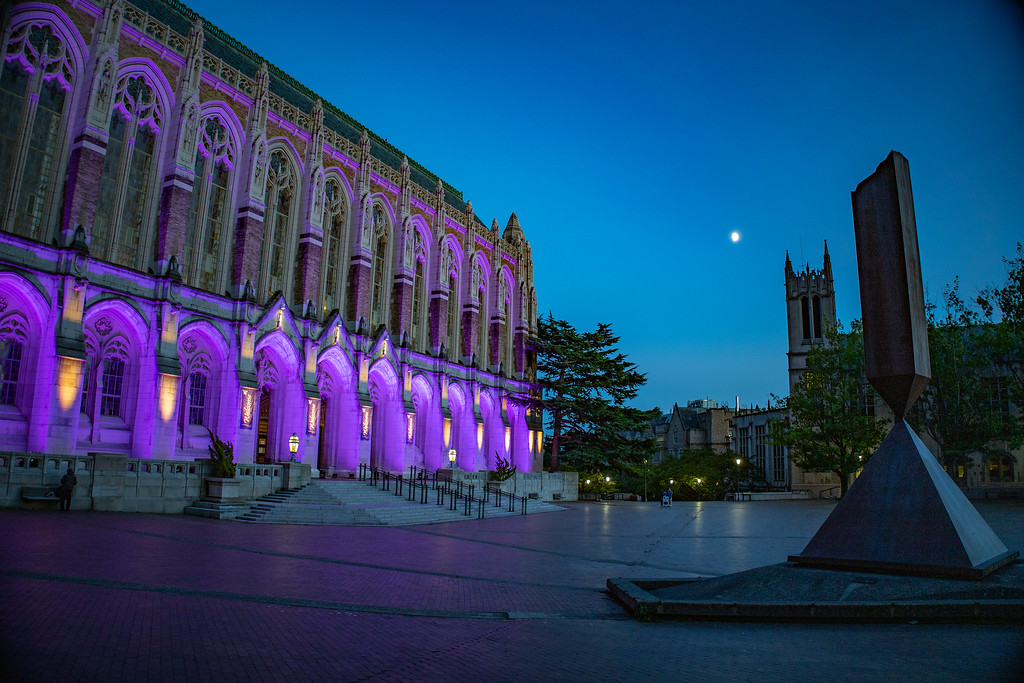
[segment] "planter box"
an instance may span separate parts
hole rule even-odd
[[[239,499],[241,480],[233,478],[207,477],[207,499],[216,502],[233,502]]]

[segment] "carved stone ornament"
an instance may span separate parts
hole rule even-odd
[[[96,330],[101,336],[105,336],[111,332],[112,328],[112,324],[107,317],[102,317],[97,320],[94,326]]]
[[[0,312],[2,312],[6,309],[8,305],[6,299],[2,296],[0,296]]]
[[[190,336],[185,338],[182,342],[182,347],[186,352],[190,354],[194,352],[198,346],[196,341],[194,337]]]

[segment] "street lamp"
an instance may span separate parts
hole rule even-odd
[[[456,449],[452,448],[448,450],[449,468],[454,470],[457,454]]]
[[[299,444],[299,439],[297,433],[293,433],[289,439],[289,449],[291,456],[291,462],[296,462],[296,454],[298,450]]]

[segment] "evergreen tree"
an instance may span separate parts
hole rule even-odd
[[[619,337],[615,336],[609,324],[599,323],[595,331],[580,333],[571,324],[550,315],[538,320],[538,338],[536,342],[538,381],[543,393],[535,405],[546,412],[550,423],[551,472],[564,465],[575,470],[595,470],[605,466],[618,467],[625,464],[642,462],[654,449],[654,440],[639,441],[628,438],[627,433],[641,431],[659,411],[642,411],[625,405],[646,382],[646,376],[618,350]]]
[[[781,401],[788,410],[786,419],[772,422],[771,437],[773,443],[788,447],[792,461],[806,471],[835,473],[840,480],[841,496],[846,494],[850,476],[861,469],[887,434],[887,425],[874,417],[872,408],[876,394],[865,378],[863,335],[859,321],[854,321],[848,334],[843,332],[841,325],[827,332],[825,345],[812,347],[807,356],[807,366],[788,398]]]

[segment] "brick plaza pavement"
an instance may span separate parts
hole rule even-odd
[[[700,680],[787,680],[823,677],[840,680],[1023,680],[1024,625],[757,624],[689,622],[636,623],[604,590],[608,577],[713,576],[781,561],[800,551],[831,509],[830,502],[689,503],[691,504],[575,503],[562,512],[401,528],[273,526],[185,517],[109,513],[0,510],[0,681],[71,680],[328,680]],[[980,503],[979,509],[1009,548],[1024,550],[1024,501]]]

